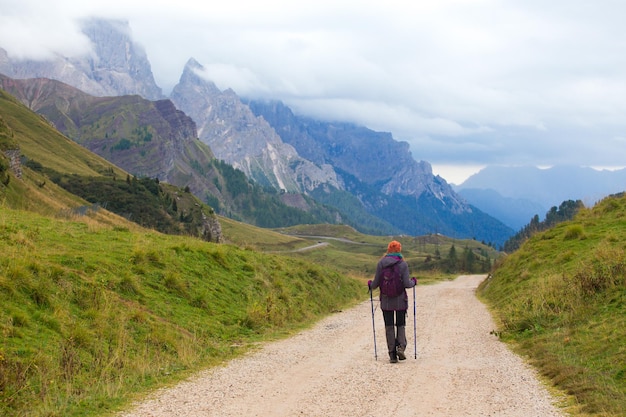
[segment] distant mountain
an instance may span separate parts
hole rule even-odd
[[[384,233],[425,234],[437,232],[460,237],[471,237],[500,245],[514,232],[508,226],[470,206],[458,196],[442,178],[433,176],[431,165],[424,161],[416,162],[411,156],[407,143],[395,141],[389,133],[375,132],[366,128],[346,123],[327,123],[294,116],[289,108],[278,102],[247,102],[239,97],[231,90],[221,91],[210,81],[202,77],[203,67],[191,58],[186,65],[180,80],[171,93],[172,102],[198,122],[199,138],[211,147],[216,156],[243,171],[258,183],[279,189],[309,195],[322,204],[334,207],[342,213],[345,221],[354,224],[360,231]]]
[[[613,194],[626,190],[626,169],[613,171],[605,170],[600,171],[587,167],[563,166],[557,166],[547,169],[542,169],[530,166],[512,167],[490,166],[471,176],[471,177],[455,188],[459,192],[470,189],[491,189],[496,191],[504,197],[529,200],[548,209],[554,206],[559,206],[564,200],[581,200],[589,207],[604,197]]]
[[[514,230],[518,230],[529,223],[532,217],[536,215],[543,217],[549,209],[538,203],[525,199],[512,198],[503,196],[493,189],[487,189],[469,188],[459,190],[458,194],[472,204],[481,210],[498,219]]]
[[[451,187],[443,178],[433,175],[431,165],[425,161],[416,161],[410,153],[408,143],[395,141],[390,133],[376,132],[361,126],[347,123],[317,121],[307,117],[297,116],[283,103],[276,101],[249,101],[249,106],[256,115],[268,121],[284,141],[292,145],[300,155],[317,163],[329,163],[335,168],[344,190],[355,196],[367,211],[406,233],[414,235],[440,232],[450,236],[476,238],[487,242],[502,243],[512,233],[512,229],[467,203],[464,199],[457,195]],[[312,195],[319,200],[329,204],[336,199],[335,194],[340,191],[328,186],[314,191]],[[339,205],[334,205],[340,209],[347,209]]]
[[[589,207],[608,195],[619,193],[626,190],[626,169],[613,171],[605,170],[601,171],[586,167],[564,166],[556,166],[545,170],[531,166],[508,167],[498,166],[489,166],[453,188],[471,203],[517,230],[528,224],[535,213],[541,220],[552,207],[558,207],[562,202],[570,200],[580,200]]]
[[[117,20],[87,19],[82,22],[83,33],[91,40],[94,49],[93,54],[73,57],[58,56],[51,61],[15,60],[10,58],[5,50],[0,47],[0,73],[15,79],[30,78],[46,78],[58,80],[75,87],[93,96],[113,96],[137,94],[151,100],[163,99],[162,90],[155,82],[147,56],[143,48],[132,40],[129,22]]]
[[[434,178],[430,163],[423,161],[417,162],[410,153],[408,143],[394,140],[390,133],[373,131],[367,128],[348,123],[318,121],[310,118],[297,116],[286,106],[278,101],[263,102],[259,101],[250,101],[249,105],[253,112],[269,122],[283,140],[293,146],[300,155],[317,163],[329,163],[334,167],[349,173],[365,183],[374,184],[385,194],[394,194],[411,195],[417,197],[426,192],[450,197],[450,211],[459,212],[467,209],[465,202],[455,196],[451,187],[441,178]]]

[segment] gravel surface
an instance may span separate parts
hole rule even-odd
[[[369,300],[353,308],[328,317],[312,328],[285,340],[269,343],[254,351],[223,366],[206,371],[174,387],[158,391],[144,402],[135,405],[121,417],[207,416],[290,416],[340,417],[365,416],[505,416],[536,417],[563,416],[547,391],[537,379],[534,371],[491,333],[495,326],[485,306],[475,297],[474,291],[485,276],[460,276],[454,281],[426,286],[418,286],[416,290],[417,331],[417,353],[414,348],[412,289],[407,327],[407,360],[394,364],[388,363],[382,315],[375,302],[376,341],[378,358],[375,358],[371,308]]]

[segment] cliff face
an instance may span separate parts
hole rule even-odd
[[[309,118],[295,116],[290,109],[280,102],[274,101],[270,102],[250,101],[249,106],[256,115],[267,120],[285,142],[291,145],[304,157],[318,163],[326,162],[341,171],[349,174],[365,184],[373,186],[385,195],[397,194],[419,198],[425,193],[445,203],[449,210],[458,213],[472,210],[452,189],[442,178],[433,175],[431,165],[425,161],[416,161],[411,155],[408,143],[394,140],[390,133],[373,131],[367,128],[347,123],[320,122]]]
[[[61,81],[94,96],[114,96],[134,94],[153,100],[164,98],[161,89],[156,85],[147,56],[143,48],[132,40],[129,22],[111,20],[91,19],[83,21],[83,32],[92,42],[94,50],[92,55],[72,57],[57,56],[54,60],[46,61],[26,60],[22,61],[12,60],[4,49],[0,48],[0,73],[13,78],[23,79],[30,78],[48,78]]]
[[[172,91],[171,98],[176,106],[192,117],[198,125],[199,138],[211,148],[217,158],[221,159],[241,170],[258,183],[291,192],[306,192],[324,183],[339,187],[335,172],[329,164],[315,164],[299,155],[293,146],[283,142],[281,138],[263,118],[257,117],[250,110],[232,90],[221,91],[211,82],[204,79],[199,75],[203,70],[202,66],[192,59],[187,64],[179,82]]]

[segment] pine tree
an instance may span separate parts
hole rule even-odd
[[[458,260],[455,247],[453,243],[450,249],[448,254],[447,261],[447,271],[451,273],[455,271],[456,273]]]

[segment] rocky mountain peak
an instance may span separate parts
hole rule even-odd
[[[187,73],[191,71],[200,70],[204,70],[204,68],[195,58],[191,57],[192,58],[189,58],[184,68],[183,72],[183,76]]]
[[[187,62],[183,70],[179,83],[179,85],[186,85],[193,86],[202,92],[214,96],[222,93],[215,84],[215,83],[202,76],[202,73],[205,72],[205,68],[197,61],[193,58],[190,58]]]
[[[375,185],[383,193],[388,195],[398,194],[418,198],[426,193],[441,201],[453,212],[470,212],[471,208],[451,187],[444,179],[433,175],[431,165],[425,161],[416,161],[411,154],[408,143],[394,140],[390,133],[373,131],[364,127],[348,123],[324,122],[294,115],[290,109],[281,102],[273,101],[268,102],[252,101],[248,103],[255,114],[267,120],[285,142],[290,144],[304,157],[319,163],[325,162],[355,177],[366,184]]]
[[[331,166],[315,164],[301,157],[291,145],[285,143],[269,124],[261,117],[257,117],[241,100],[233,90],[220,91],[214,83],[202,77],[204,67],[192,58],[187,63],[179,82],[172,91],[171,98],[176,105],[197,122],[199,139],[210,147],[218,159],[222,159],[240,170],[260,184],[291,192],[304,192],[323,183],[328,183],[338,187],[337,177]]]
[[[93,49],[92,53],[84,56],[66,57],[59,55],[51,61],[14,60],[0,47],[0,72],[10,77],[22,79],[33,78],[49,78],[64,82],[94,96],[116,96],[134,94],[153,100],[164,98],[161,88],[156,85],[145,50],[132,40],[130,27],[127,21],[95,19],[87,19],[82,22],[82,30],[92,43]]]

